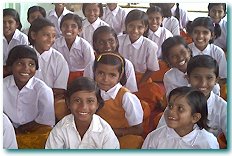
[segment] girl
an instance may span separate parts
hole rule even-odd
[[[226,53],[227,49],[226,41],[227,35],[227,22],[224,18],[226,14],[226,3],[209,3],[208,8],[208,14],[215,24],[219,24],[219,25],[221,29],[221,35],[217,38],[214,40],[214,44],[218,46],[224,50]]]
[[[125,29],[125,21],[124,23],[127,14],[125,10],[119,6],[118,7],[117,3],[107,3],[105,8],[103,8],[103,13],[102,20],[109,24],[111,28],[112,27],[114,29],[117,34],[117,35],[122,34]]]
[[[103,107],[104,102],[101,97],[99,88],[93,80],[85,77],[81,77],[74,80],[68,87],[65,100],[72,114],[66,116],[58,123],[56,125],[51,132],[46,143],[45,149],[114,149],[119,148],[119,144],[118,140],[109,124],[99,116],[94,113]]]
[[[219,147],[216,137],[210,133],[205,130],[208,128],[207,123],[207,117],[208,113],[207,108],[207,102],[206,98],[203,93],[194,89],[190,87],[184,87],[177,88],[171,91],[168,100],[168,107],[164,114],[167,125],[155,130],[148,135],[145,140],[142,147],[144,149],[154,149],[152,148],[159,149],[214,149],[218,149]]]
[[[32,23],[29,29],[29,33],[28,36],[30,43],[36,51],[37,53],[39,65],[39,69],[37,71],[35,76],[40,79],[44,81],[47,85],[53,89],[55,100],[60,99],[64,97],[64,93],[67,87],[67,86],[69,71],[68,65],[62,54],[53,48],[51,47],[54,43],[56,34],[54,24],[49,21],[48,19],[42,18],[36,18]]]
[[[103,8],[102,3],[83,3],[82,8],[83,13],[86,18],[83,22],[83,30],[81,36],[85,39],[92,45],[93,45],[92,38],[92,36],[94,32],[98,27],[106,25],[106,26],[110,26],[107,23],[100,19],[101,16],[102,18],[103,12]]]
[[[3,65],[6,65],[6,61],[10,50],[17,45],[28,45],[28,36],[21,32],[20,31],[22,27],[22,24],[21,24],[19,15],[17,11],[11,8],[5,8],[7,9],[3,9],[3,36],[4,34],[3,41]]]
[[[107,53],[110,52],[114,53],[118,53],[118,47],[119,45],[117,35],[113,28],[106,26],[101,26],[94,31],[93,38],[93,47],[95,51],[97,56],[103,53]],[[135,75],[133,64],[127,59],[125,59],[125,70],[126,78],[127,80],[125,85],[124,86],[130,90],[133,93],[138,91]],[[93,72],[92,68],[94,61],[88,64],[84,71],[84,76],[90,77],[93,78]]]
[[[83,71],[89,62],[93,62],[94,60],[94,52],[92,46],[84,39],[79,37],[79,35],[82,29],[82,22],[81,18],[77,15],[69,13],[68,12],[62,19],[60,23],[60,28],[62,32],[62,37],[58,38],[55,42],[53,46],[56,50],[57,50],[63,55],[67,62],[69,66],[69,70],[70,70],[68,83],[71,83],[75,78],[83,76]]]
[[[219,66],[219,75],[220,79],[219,84],[222,85],[226,83],[227,73],[227,61],[224,53],[222,49],[219,47],[213,44],[214,38],[218,38],[216,37],[220,36],[220,26],[219,28],[214,26],[212,19],[211,19],[208,17],[199,17],[195,19],[194,20],[190,26],[190,33],[192,37],[193,41],[193,43],[189,44],[189,48],[191,49],[193,53],[192,54],[193,56],[200,55],[209,55],[214,58],[218,62]]]
[[[164,27],[162,27],[163,15],[163,13],[160,7],[156,6],[155,6],[147,9],[148,20],[149,24],[149,29],[147,29],[147,37],[153,41],[158,45],[157,57],[160,59],[162,58],[161,47],[162,44],[164,40],[166,40],[168,38],[173,36],[171,32]]]
[[[44,8],[40,6],[33,6],[29,8],[27,12],[27,20],[30,24],[37,18],[46,17],[46,12]],[[21,31],[27,35],[28,35],[29,28],[27,28]]]
[[[99,55],[99,57],[95,60],[93,70],[94,68],[94,78],[98,85],[101,90],[101,95],[105,103],[105,104],[101,110],[99,110],[97,114],[99,115],[109,123],[113,129],[115,133],[119,139],[121,149],[122,148],[140,148],[142,144],[143,140],[141,136],[143,131],[142,125],[143,117],[143,112],[140,101],[135,95],[131,93],[119,83],[123,75],[124,71],[124,63],[123,59],[119,55],[112,53],[106,53]]]

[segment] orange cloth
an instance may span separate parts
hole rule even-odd
[[[225,84],[223,84],[219,87],[221,87],[220,90],[220,94],[222,98],[226,101],[227,101],[227,85]]]
[[[219,145],[220,149],[226,149],[227,147],[227,141],[224,134],[222,133],[220,134],[219,135],[217,138]]]
[[[69,84],[74,80],[79,77],[82,77],[84,72],[85,71],[78,71],[74,72],[70,72],[69,74],[68,83]]]
[[[159,69],[160,68],[158,71],[154,71],[152,75],[151,76],[152,81],[159,82],[163,82],[163,79],[164,75],[170,68],[165,61],[161,60],[158,61],[159,65]]]
[[[70,114],[70,110],[68,108],[66,102],[65,104],[65,99],[62,99],[55,101],[55,106],[54,104],[55,110],[55,116],[57,121],[55,122],[57,122],[63,118],[65,116],[69,114]]]
[[[151,111],[148,103],[143,100],[140,100],[142,108],[144,113],[143,118],[143,135],[145,138],[150,131],[150,119]]]
[[[182,36],[187,44],[189,44],[193,42],[192,39],[192,37],[187,33],[182,30],[180,32],[180,36]]]

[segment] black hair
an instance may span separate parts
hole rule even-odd
[[[45,19],[46,15],[46,12],[44,8],[40,6],[33,6],[29,8],[27,12],[27,19],[29,19],[30,15],[31,14],[37,11],[39,11]]]
[[[192,72],[195,68],[203,68],[214,69],[214,72],[217,78],[218,78],[219,74],[219,66],[216,60],[210,56],[208,55],[199,55],[192,57],[188,63],[187,66],[187,75],[190,76]]]
[[[38,62],[38,58],[35,50],[29,46],[27,45],[18,45],[16,46],[10,50],[6,63],[6,66],[10,66],[9,67],[13,65],[17,60],[25,58],[30,58],[34,60],[36,65],[36,69],[37,71],[39,67]]]
[[[99,17],[102,17],[103,15],[103,4],[101,3],[83,3],[82,6],[82,11],[85,17],[86,15],[85,14],[85,10],[87,6],[93,4],[97,4],[98,8],[99,6],[100,12]]]
[[[98,107],[97,111],[103,107],[104,103],[104,101],[101,96],[99,87],[98,87],[96,83],[93,79],[86,77],[80,77],[78,78],[73,81],[68,85],[66,93],[65,100],[67,104],[70,103],[70,97],[76,92],[80,91],[84,91],[95,92],[95,94],[97,98],[97,100],[99,104],[99,109]]]
[[[226,13],[226,3],[209,3],[208,6],[208,16],[210,11],[214,6],[216,6],[221,5],[223,8],[225,15]]]
[[[208,122],[208,118],[207,120],[208,115],[207,100],[207,99],[203,93],[202,92],[191,87],[183,86],[184,87],[179,87],[172,90],[169,95],[168,97],[168,101],[170,101],[170,98],[175,95],[179,97],[185,97],[187,100],[188,105],[191,107],[191,112],[192,116],[194,113],[200,113],[201,115],[201,117],[198,122],[197,120],[197,125],[198,125],[200,129],[204,129],[203,128],[207,130],[209,128],[207,124]]]
[[[150,7],[157,6],[161,8],[163,13],[163,17],[171,17],[172,15],[171,8],[168,3],[150,3]]]
[[[81,29],[82,27],[82,18],[76,14],[70,13],[66,14],[66,15],[62,17],[60,24],[60,28],[61,28],[64,22],[64,21],[68,20],[72,20],[78,25],[78,29]]]
[[[14,9],[10,8],[5,8],[7,9],[3,9],[3,18],[5,16],[9,16],[13,17],[14,21],[15,20],[18,25],[17,29],[20,30],[21,30],[22,26],[20,19],[19,13]]]
[[[55,27],[55,25],[49,20],[45,18],[38,18],[36,19],[32,22],[30,27],[29,30],[28,35],[28,39],[31,45],[34,45],[35,43],[34,39],[32,39],[31,34],[31,32],[35,32],[36,34],[38,32],[45,27],[50,26]]]

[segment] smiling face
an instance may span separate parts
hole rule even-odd
[[[17,29],[19,25],[16,21],[12,16],[4,16],[3,19],[3,33],[6,38],[12,38],[16,29]]]
[[[142,21],[143,20],[136,20],[129,22],[126,26],[126,31],[129,36],[131,43],[133,43],[139,39],[141,35],[142,36],[143,35],[147,28]]]
[[[81,30],[78,26],[78,25],[75,21],[70,19],[71,20],[65,20],[62,24],[61,28],[62,34],[65,38],[65,39],[74,41],[77,35],[78,36],[80,34]]]
[[[148,15],[149,28],[154,32],[156,32],[161,25],[163,20],[163,19],[162,15],[158,12],[154,12],[149,14]]]
[[[84,11],[85,13],[86,18],[87,18],[90,23],[94,23],[100,15],[100,9],[97,3],[93,3],[88,5],[87,5]]]
[[[39,12],[41,11],[36,11],[34,12],[29,15],[28,22],[31,24],[34,20],[38,18],[42,18],[44,16]]]
[[[224,16],[225,16],[225,12],[223,6],[221,5],[216,5],[212,7],[209,12],[209,16],[212,18],[215,23],[219,23]]]

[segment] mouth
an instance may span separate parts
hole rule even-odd
[[[29,76],[29,74],[27,73],[20,73],[21,76]]]
[[[68,36],[71,36],[73,34],[69,32],[65,34]]]
[[[200,91],[206,91],[208,89],[206,88],[199,88]]]
[[[85,112],[79,112],[80,115],[87,115],[89,113]]]
[[[176,120],[176,118],[169,116],[168,119],[171,120]]]

